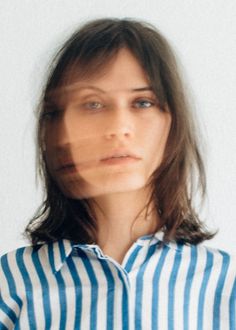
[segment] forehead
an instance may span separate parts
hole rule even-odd
[[[85,86],[96,86],[101,90],[109,91],[116,90],[125,90],[138,89],[145,86],[149,85],[149,80],[147,74],[144,70],[139,62],[135,57],[129,50],[125,49],[121,49],[114,57],[110,59],[109,63],[104,63],[98,72],[88,72],[87,76],[81,78],[78,76],[77,80],[72,84],[67,86],[65,90],[72,90],[75,88],[81,88],[81,89]]]
[[[65,74],[65,76],[60,86],[48,92],[48,99],[55,100],[57,104],[66,102],[75,94],[84,93],[90,91],[103,94],[117,92],[128,92],[149,91],[153,90],[147,74],[140,63],[128,48],[122,48],[107,61],[103,60],[95,70],[96,58],[94,64],[93,61],[89,67],[89,63],[84,67],[82,63],[78,63],[70,68]]]

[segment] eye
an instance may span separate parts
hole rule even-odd
[[[44,111],[41,115],[41,119],[47,121],[51,121],[57,117],[58,117],[58,116],[60,112],[59,110],[46,110],[48,111]]]
[[[156,105],[156,102],[146,99],[142,99],[135,101],[135,107],[140,108],[149,108]]]
[[[104,107],[104,105],[102,103],[94,101],[95,102],[91,101],[93,102],[88,102],[83,105],[86,109],[93,110],[98,110]]]

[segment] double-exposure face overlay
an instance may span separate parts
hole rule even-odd
[[[45,122],[44,140],[46,148],[45,157],[48,169],[63,193],[68,197],[78,199],[136,190],[146,187],[151,175],[161,162],[171,124],[171,116],[169,112],[161,110],[158,105],[158,101],[152,90],[147,76],[137,60],[128,49],[122,48],[118,53],[104,68],[103,74],[96,75],[78,80],[66,88],[66,102],[52,110],[48,110],[42,115]]]

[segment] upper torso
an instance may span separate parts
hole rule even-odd
[[[98,245],[74,244],[67,240],[61,240],[53,243],[40,245],[36,247],[24,247],[8,253],[1,258],[0,275],[0,329],[56,329],[69,329],[98,330],[103,329],[136,330],[141,329],[182,330],[209,330],[236,330],[236,258],[223,251],[206,247],[202,245],[182,245],[174,243],[169,243],[160,248],[162,235],[160,232],[153,235],[142,236],[132,245],[125,255],[121,264],[111,257],[104,255]]]

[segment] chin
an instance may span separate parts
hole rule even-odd
[[[85,182],[72,182],[66,185],[61,185],[60,188],[65,196],[69,198],[76,199],[92,198],[93,197],[111,194],[118,193],[127,192],[131,191],[138,190],[145,187],[147,182],[143,177],[130,175],[129,177],[110,180],[104,180],[100,182],[96,182],[96,184],[89,184]]]

